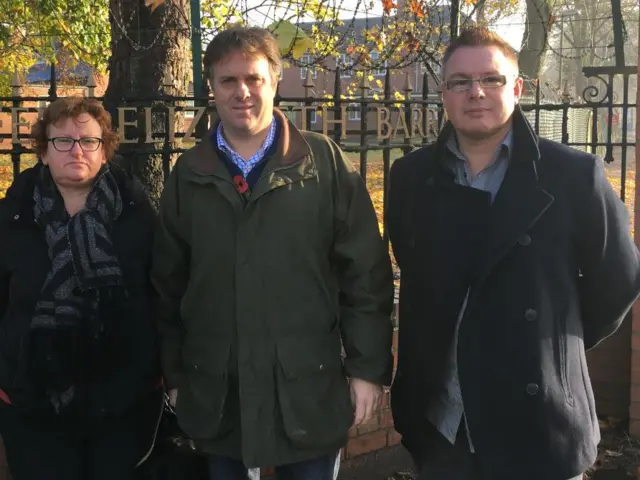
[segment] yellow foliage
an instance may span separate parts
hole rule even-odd
[[[314,42],[308,37],[302,29],[290,22],[282,20],[273,23],[267,28],[276,36],[281,54],[285,55],[290,52],[294,59],[299,59],[309,50],[314,46]]]

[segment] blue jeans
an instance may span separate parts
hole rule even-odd
[[[340,462],[339,451],[338,453],[326,455],[309,460],[291,464],[275,466],[276,480],[336,480],[338,474]],[[231,459],[231,458],[211,455],[209,457],[209,472],[210,480],[260,480],[260,473],[259,469],[254,469],[248,470],[240,460]]]

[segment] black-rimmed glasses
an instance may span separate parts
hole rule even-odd
[[[101,138],[95,137],[85,137],[78,139],[67,137],[55,137],[49,139],[55,149],[60,152],[67,152],[71,151],[76,143],[78,143],[81,149],[85,152],[93,152],[98,150],[103,141]]]

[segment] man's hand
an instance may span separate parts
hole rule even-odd
[[[378,409],[382,395],[382,387],[367,381],[355,378],[351,378],[350,383],[350,389],[351,399],[355,410],[353,427],[369,421],[372,417],[374,412]]]
[[[178,394],[178,389],[172,389],[168,391],[169,400],[169,404],[173,407],[177,406],[176,405],[177,398]]]

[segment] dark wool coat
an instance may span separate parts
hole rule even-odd
[[[121,268],[128,297],[123,303],[103,302],[99,309],[105,317],[106,350],[104,372],[90,387],[92,417],[97,418],[106,414],[117,414],[131,409],[158,386],[160,379],[159,360],[155,327],[151,310],[153,294],[149,276],[153,233],[156,221],[156,214],[139,182],[132,179],[114,164],[112,169],[123,201],[123,211],[113,225],[110,235]],[[41,164],[21,172],[0,203],[0,387],[10,399],[14,407],[27,414],[36,412],[45,413],[50,406],[46,397],[32,390],[30,379],[25,377],[25,359],[29,326],[42,286],[51,266],[43,230],[34,221],[33,204],[33,189]]]
[[[513,145],[509,168],[493,205],[489,193],[455,184],[453,176],[445,165],[445,142],[453,127],[447,124],[436,144],[422,148],[393,163],[387,222],[393,249],[401,270],[398,368],[392,391],[392,405],[396,427],[409,447],[424,432],[428,403],[442,388],[446,356],[452,344],[455,325],[468,287],[471,295],[460,328],[457,354],[460,382],[468,427],[479,459],[491,479],[565,480],[586,470],[594,462],[600,437],[593,395],[584,352],[615,332],[640,292],[640,265],[638,251],[630,235],[628,213],[607,180],[602,162],[594,156],[536,136],[519,109],[513,117]]]

